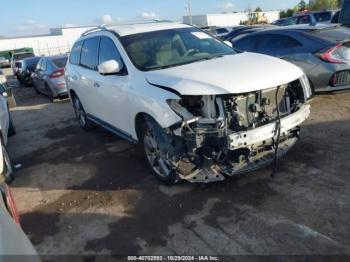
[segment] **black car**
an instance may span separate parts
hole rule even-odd
[[[35,70],[36,66],[40,59],[40,57],[30,57],[32,58],[27,58],[21,61],[15,63],[18,68],[18,71],[17,76],[18,80],[27,87],[32,86],[33,82],[31,75]]]
[[[254,26],[240,26],[233,28],[233,30],[228,34],[224,37],[224,40],[229,41],[231,42],[233,39],[240,35],[247,34],[259,31],[265,29],[273,27],[271,26],[262,26],[256,25]]]
[[[350,89],[350,29],[339,25],[320,25],[316,26],[302,25],[294,25],[296,26],[280,27],[276,29],[265,30],[247,35],[232,42],[234,48],[240,51],[246,51],[260,53],[281,58],[290,62],[302,68],[309,78],[315,92],[330,91],[337,91],[346,89]]]

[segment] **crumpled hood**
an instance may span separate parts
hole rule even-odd
[[[252,53],[242,53],[234,55],[228,55],[220,58],[216,58],[161,70],[154,71],[146,73],[146,79],[151,84],[170,88],[182,95],[208,95],[235,94],[267,89],[291,82],[301,77],[303,74],[302,70],[296,66],[283,60],[269,56]]]

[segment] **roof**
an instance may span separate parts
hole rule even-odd
[[[300,24],[298,25],[294,25],[279,27],[268,28],[265,30],[274,30],[278,31],[289,30],[293,30],[308,31],[323,30],[335,28],[341,27],[337,24],[320,24],[312,25],[304,24]]]
[[[116,25],[106,26],[107,29],[114,31],[121,36],[123,36],[141,33],[171,29],[184,28],[190,28],[191,26],[185,24],[169,22],[147,22],[145,23],[124,24]]]

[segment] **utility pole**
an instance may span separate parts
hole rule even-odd
[[[189,22],[191,26],[193,24],[192,17],[192,0],[188,0],[188,10]]]

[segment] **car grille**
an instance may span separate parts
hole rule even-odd
[[[332,78],[331,85],[331,86],[336,87],[348,85],[350,85],[350,70],[345,70],[347,71],[343,71],[335,73]]]

